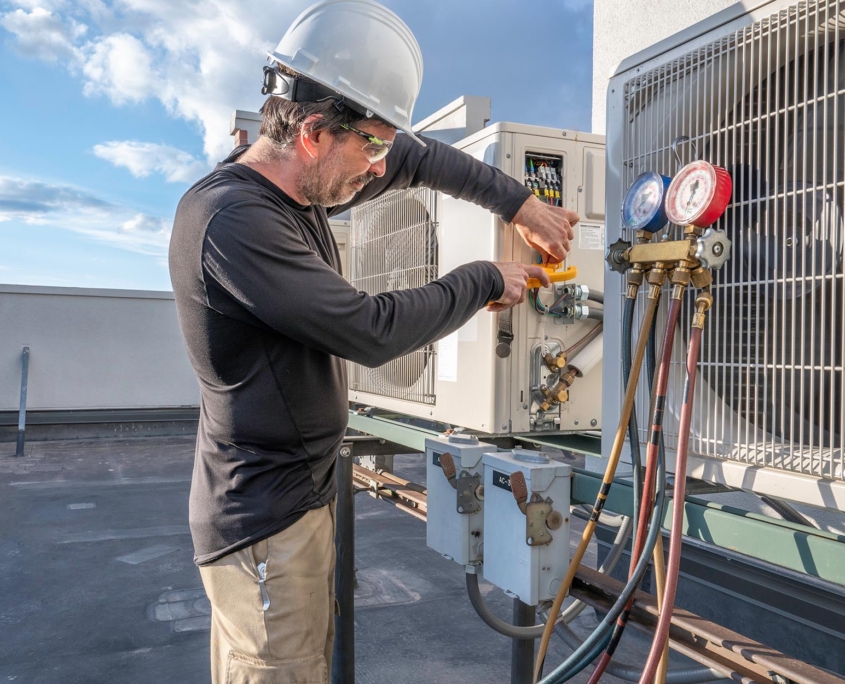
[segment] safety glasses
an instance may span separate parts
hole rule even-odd
[[[341,128],[358,135],[368,141],[362,148],[370,164],[374,164],[386,157],[393,145],[393,142],[383,140],[374,135],[360,130],[345,124],[341,124]]]

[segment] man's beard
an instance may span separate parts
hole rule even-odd
[[[343,161],[339,142],[336,142],[323,159],[317,161],[311,168],[305,169],[301,172],[298,181],[300,194],[312,204],[320,205],[329,207],[341,205],[351,201],[362,188],[355,187],[356,182],[366,185],[376,176],[370,172],[362,175],[350,178],[343,170]]]

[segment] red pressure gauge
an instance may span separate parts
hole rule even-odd
[[[675,175],[667,191],[666,206],[666,215],[672,223],[683,226],[692,225],[699,227],[709,227],[722,215],[730,201],[732,189],[732,180],[727,170],[701,160],[688,163]]]

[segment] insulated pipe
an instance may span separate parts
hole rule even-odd
[[[667,573],[666,591],[664,598],[664,608],[660,613],[654,639],[639,684],[652,684],[668,636],[678,583],[683,530],[687,461],[697,367],[706,312],[712,303],[712,297],[709,292],[701,292],[696,299],[697,312],[693,319],[686,364],[686,376],[679,428],[679,437],[676,458],[676,469],[672,525]],[[680,302],[673,297],[672,303]]]
[[[585,375],[597,365],[601,362],[603,351],[603,333],[601,333],[588,344],[570,361],[568,365],[576,370],[579,377]]]
[[[608,495],[619,460],[636,393],[636,387],[645,351],[648,335],[659,301],[662,282],[655,279],[650,290],[632,365],[632,380],[627,383],[625,395],[613,446],[609,458],[602,485],[593,508],[593,513],[583,533],[580,541],[570,561],[569,567],[556,595],[540,644],[535,668],[534,681],[538,681],[554,624],[554,618],[560,611],[564,599],[570,587],[578,566],[583,558]],[[629,298],[636,298],[636,287],[632,286]],[[653,268],[652,275],[657,270]]]

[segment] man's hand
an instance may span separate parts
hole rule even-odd
[[[563,262],[570,250],[570,242],[574,237],[572,226],[578,223],[579,217],[576,213],[561,207],[552,207],[532,195],[523,204],[513,219],[513,224],[525,242],[540,253],[545,263],[550,262]]]
[[[502,296],[495,302],[488,304],[487,310],[493,312],[501,311],[512,307],[524,301],[527,293],[526,285],[529,278],[537,278],[545,288],[550,285],[549,275],[538,265],[527,265],[516,262],[497,262],[493,264],[502,274],[505,286]]]

